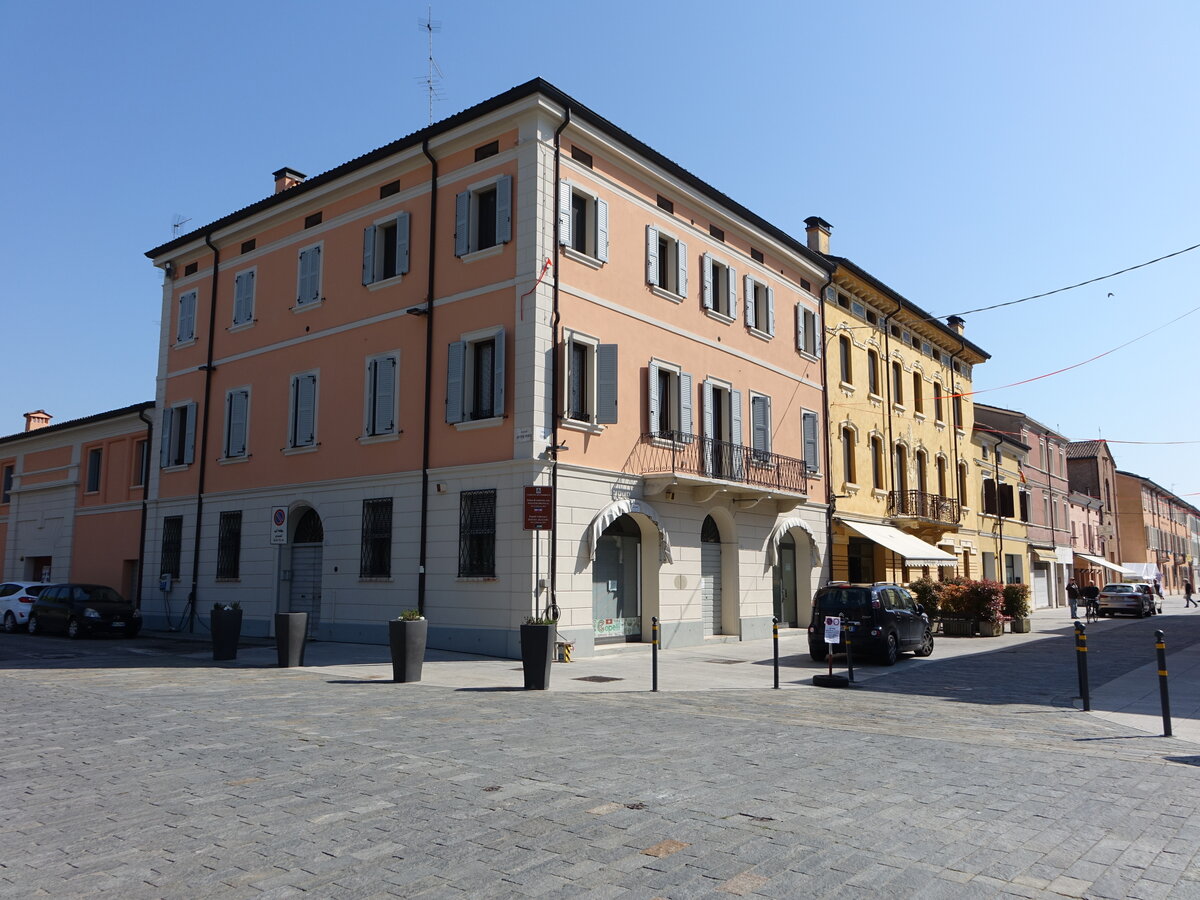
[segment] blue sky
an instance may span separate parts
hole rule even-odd
[[[817,214],[834,224],[832,246],[932,313],[946,315],[1058,288],[1200,243],[1196,100],[1200,7],[1193,3],[1039,2],[716,2],[567,4],[517,0],[504,2],[435,2],[435,56],[444,75],[434,117],[441,118],[539,75],[780,227],[802,237],[804,217]],[[176,215],[192,229],[271,193],[271,171],[287,164],[312,176],[427,124],[425,2],[214,2],[203,4],[49,2],[8,6],[0,46],[5,140],[0,149],[7,180],[0,244],[6,352],[0,358],[0,435],[22,430],[22,413],[44,407],[58,422],[153,398],[161,280],[143,252],[169,239]],[[994,356],[976,371],[977,389],[1004,385],[1085,360],[1200,307],[1200,249],[1144,269],[1050,298],[967,316],[967,335]],[[1200,311],[1124,349],[1063,375],[977,396],[983,402],[1021,410],[1074,439],[1200,441],[1194,371]],[[1200,491],[1195,445],[1112,444],[1118,464],[1182,494]]]

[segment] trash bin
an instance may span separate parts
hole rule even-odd
[[[304,665],[304,657],[308,614],[303,612],[295,613],[277,613],[274,618],[275,634],[279,667],[298,667]]]

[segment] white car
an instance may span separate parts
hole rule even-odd
[[[19,582],[2,582],[0,586],[0,622],[5,633],[12,633],[21,628],[27,627],[29,614],[35,599],[47,585],[43,583]]]

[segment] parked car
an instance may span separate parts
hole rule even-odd
[[[851,629],[851,638],[855,651],[877,656],[885,665],[893,665],[901,652],[910,651],[921,657],[932,655],[934,644],[932,628],[924,609],[903,586],[891,583],[859,584],[833,582],[818,590],[814,598],[812,623],[808,630],[810,657],[816,661],[824,661],[831,646],[825,643],[824,622],[826,616],[837,616],[843,619],[843,637],[847,627]],[[831,647],[834,653],[845,653],[844,639]]]
[[[5,632],[12,633],[27,626],[29,613],[34,600],[46,585],[42,583],[24,582],[0,582],[0,621]]]
[[[99,584],[47,584],[35,600],[29,615],[28,628],[30,634],[40,634],[55,631],[63,632],[73,638],[100,631],[122,634],[130,639],[139,633],[141,625],[141,612],[112,588]]]
[[[1101,616],[1112,616],[1118,612],[1131,614],[1141,617],[1155,614],[1161,609],[1151,586],[1145,583],[1127,583],[1111,583],[1104,586],[1099,595],[1099,611]]]

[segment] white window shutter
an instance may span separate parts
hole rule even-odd
[[[679,430],[683,435],[682,440],[687,443],[691,442],[694,431],[693,424],[693,377],[687,373],[681,373],[678,378],[679,384]]]
[[[738,316],[738,308],[737,275],[736,270],[730,267],[727,271],[728,310],[731,317],[736,320]]]
[[[373,360],[374,389],[372,434],[389,434],[395,430],[396,370],[396,357],[391,357]]]
[[[463,422],[465,361],[466,345],[462,340],[450,344],[448,350],[446,400],[446,422],[451,424]]]
[[[502,328],[495,337],[494,354],[493,409],[493,416],[504,416],[505,384],[505,332]]]
[[[195,438],[197,403],[191,402],[182,407],[186,418],[186,426],[184,438],[184,464],[190,465],[194,460]]]
[[[506,243],[511,240],[512,230],[512,176],[505,175],[498,180],[496,188],[497,196],[496,212],[497,218],[496,227],[497,243]]]
[[[757,327],[756,314],[756,305],[754,301],[754,281],[750,275],[746,275],[744,279],[744,289],[743,293],[746,313],[745,312],[747,326],[752,329]]]
[[[459,257],[469,254],[470,249],[470,231],[469,226],[471,193],[467,192],[462,192],[456,195],[455,246],[455,255]]]
[[[362,276],[362,285],[369,285],[375,281],[375,257],[376,235],[377,231],[376,226],[372,225],[364,229]]]
[[[597,424],[612,424],[618,422],[618,344],[600,344],[597,348],[597,360],[596,369],[597,391],[596,420]]]
[[[820,358],[822,354],[822,336],[818,329],[818,321],[816,313],[806,309],[804,312],[806,333],[809,335],[809,343],[810,351],[815,357]]]
[[[653,360],[649,364],[647,370],[647,389],[648,433],[656,433],[659,419],[658,373],[659,368]]]
[[[160,445],[160,467],[164,468],[171,465],[172,427],[174,410],[169,407],[163,409],[162,414]]]
[[[658,252],[658,229],[650,224],[647,228],[647,283],[653,286],[658,284],[659,278],[659,266],[660,262]]]
[[[713,384],[705,378],[701,386],[703,436],[701,456],[704,474],[712,475],[714,469],[713,458],[715,447],[714,442],[718,436],[714,434],[714,418],[713,403],[714,397]]]
[[[683,241],[676,242],[677,270],[677,293],[682,297],[686,297],[688,293],[688,267],[687,246]]]
[[[805,332],[804,311],[801,304],[797,303],[795,307],[796,350],[801,351],[806,349],[805,336]]]
[[[408,274],[410,267],[410,213],[402,212],[396,217],[396,275]]]
[[[558,244],[570,246],[571,241],[572,221],[572,191],[570,183],[565,181],[560,181],[559,188],[558,233]]]
[[[730,404],[731,408],[730,423],[730,442],[735,445],[741,445],[743,441],[742,426],[742,403],[741,392],[736,390],[730,390]]]
[[[713,260],[710,254],[704,253],[702,257],[702,303],[704,308],[708,310],[714,309],[715,303],[713,287]]]
[[[608,261],[609,222],[608,211],[608,205],[605,201],[598,199],[595,201],[596,213],[596,258],[603,263]]]
[[[766,329],[767,333],[773,336],[775,332],[775,324],[774,291],[773,287],[767,287],[766,291],[767,299],[767,314],[768,320]]]

